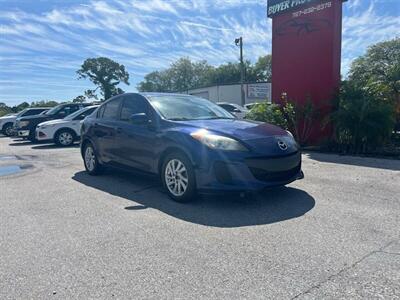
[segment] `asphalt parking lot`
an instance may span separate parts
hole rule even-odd
[[[303,169],[307,178],[285,187],[262,192],[254,199],[242,199],[230,196],[204,197],[190,204],[180,204],[170,201],[154,178],[138,174],[109,170],[101,177],[90,177],[84,171],[78,147],[62,148],[46,144],[33,144],[0,136],[0,176],[0,203],[0,299],[131,298],[196,299],[200,298],[257,299],[339,299],[400,299],[400,161],[309,153],[303,155]]]

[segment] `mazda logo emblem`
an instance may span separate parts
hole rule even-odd
[[[286,143],[280,140],[279,139],[278,144],[279,148],[284,151],[285,149],[286,151],[288,147]]]

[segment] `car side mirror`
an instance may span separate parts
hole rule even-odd
[[[149,123],[149,119],[147,115],[144,113],[135,113],[137,114],[132,114],[130,118],[131,122],[136,125],[144,125]]]
[[[233,111],[233,112],[238,113],[242,112],[238,109],[236,107]]]

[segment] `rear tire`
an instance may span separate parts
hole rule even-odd
[[[97,155],[93,146],[89,141],[84,147],[83,155],[84,165],[87,172],[91,175],[98,175],[102,172],[103,168],[103,167],[99,162],[97,156]]]
[[[72,130],[66,129],[61,129],[61,130],[57,132],[54,138],[54,141],[58,146],[67,147],[72,145],[76,139],[76,135]]]
[[[184,153],[175,152],[168,155],[164,160],[161,172],[161,176],[162,182],[169,196],[175,201],[184,203],[193,200],[196,194],[196,183],[193,165]]]

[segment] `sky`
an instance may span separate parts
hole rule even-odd
[[[106,56],[126,66],[130,76],[130,86],[121,84],[121,88],[128,92],[136,91],[136,87],[146,74],[152,71],[166,68],[174,61],[184,56],[196,61],[205,59],[211,64],[216,66],[223,63],[237,61],[239,52],[234,43],[235,38],[243,35],[245,58],[254,62],[259,56],[271,53],[271,20],[266,17],[267,0],[63,0],[0,0],[0,101],[10,105],[15,105],[24,101],[52,100],[69,101],[86,90],[95,87],[87,80],[77,80],[76,71],[87,57]],[[344,3],[342,57],[342,75],[346,76],[352,60],[364,53],[369,45],[385,40],[400,36],[400,0],[350,0]]]

